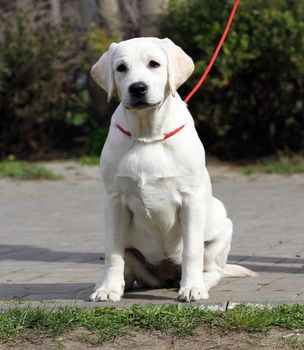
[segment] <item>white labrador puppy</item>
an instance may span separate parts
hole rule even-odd
[[[107,92],[109,101],[116,90],[121,102],[112,117],[109,133],[101,155],[101,170],[103,186],[105,245],[105,263],[103,276],[90,297],[90,301],[119,301],[126,288],[131,288],[134,282],[151,287],[162,287],[180,284],[178,299],[182,301],[193,301],[208,298],[208,290],[218,283],[222,276],[249,276],[255,273],[240,266],[226,264],[232,236],[232,224],[222,203],[212,196],[211,184],[205,164],[205,154],[204,149],[195,129],[193,120],[185,104],[176,91],[190,76],[194,68],[193,60],[169,39],[147,38],[138,38],[111,44],[108,50],[93,67],[91,73],[94,80]]]

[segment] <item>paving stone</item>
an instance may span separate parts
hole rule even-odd
[[[85,168],[85,176],[67,178],[63,181],[49,182],[0,180],[0,309],[5,309],[15,300],[29,302],[33,305],[39,305],[41,300],[46,304],[93,306],[98,304],[87,302],[95,283],[101,276],[104,256],[102,234],[101,212],[102,204],[97,168],[90,169]],[[229,301],[237,302],[288,303],[304,303],[304,217],[302,212],[304,193],[304,175],[290,177],[267,175],[257,176],[253,179],[225,169],[211,167],[211,174],[214,174],[213,189],[215,196],[223,200],[234,223],[234,233],[229,262],[242,265],[258,272],[259,276],[255,278],[223,279],[217,287],[210,291],[210,299],[201,303],[208,305],[215,303],[224,305]],[[176,303],[176,289],[144,290],[136,289],[125,294],[123,300],[115,305],[120,306],[127,306],[137,303]],[[75,165],[77,172],[82,173],[80,167]],[[98,305],[113,305],[113,303],[103,303]]]

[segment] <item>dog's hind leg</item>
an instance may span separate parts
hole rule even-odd
[[[230,245],[232,233],[232,222],[228,219],[230,223],[227,223],[227,230],[225,231],[225,235],[219,236],[218,238],[211,242],[209,246],[205,248],[204,262],[204,270],[203,274],[206,287],[209,292],[210,287],[211,288],[218,284],[222,277],[252,277],[256,276],[256,273],[242,266],[236,265],[227,264],[227,260],[230,249]],[[231,230],[228,228],[231,227]]]
[[[227,217],[225,208],[221,202],[214,198],[213,199],[213,209],[214,209],[212,222],[209,227],[210,231],[208,234],[209,240],[205,242],[204,259],[204,272],[203,274],[207,290],[218,284],[220,280],[224,275],[225,267],[230,249],[233,229],[232,221]]]
[[[233,228],[232,222],[226,215],[226,211],[221,202],[214,198],[214,204],[216,208],[217,221],[213,220],[212,228],[212,232],[209,233],[210,241],[205,242],[204,259],[204,272],[203,274],[207,290],[218,284],[222,277],[243,277],[256,276],[256,273],[239,265],[235,265],[227,264],[228,255],[230,250]]]
[[[232,233],[232,225],[231,221],[228,218],[227,221],[224,234],[220,234],[213,240],[209,242],[205,248],[204,257],[204,272],[203,274],[205,283],[207,290],[218,284],[220,280],[224,275],[225,268],[230,248],[231,239]]]
[[[125,290],[130,290],[133,286],[135,281],[140,285],[144,287],[157,288],[161,287],[159,280],[154,276],[150,272],[145,265],[140,256],[137,256],[136,250],[130,249],[125,249],[125,267],[124,271],[125,285]]]

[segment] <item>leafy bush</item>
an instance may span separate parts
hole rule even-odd
[[[97,126],[90,134],[83,148],[84,154],[92,156],[96,156],[100,155],[103,146],[106,140],[108,133],[108,131],[109,127],[105,125],[101,126]]]
[[[102,148],[106,140],[110,122],[110,116],[116,108],[118,102],[112,102],[110,105],[105,102],[107,98],[105,92],[91,79],[90,89],[91,97],[93,102],[90,115],[90,119],[88,121],[88,135],[82,151],[85,155],[94,156],[99,156]],[[99,58],[108,48],[110,44],[114,41],[118,42],[121,39],[116,35],[111,36],[102,28],[92,25],[85,38],[87,45],[87,57],[84,63],[84,67],[88,72],[91,68],[92,64],[96,62]]]
[[[196,119],[198,131],[208,150],[221,157],[253,157],[275,153],[279,151],[290,152],[299,152],[304,150],[304,63],[304,3],[300,1],[282,0],[242,0],[225,43],[207,79],[201,89],[189,102],[189,107]],[[174,1],[169,2],[169,9],[162,22],[161,33],[171,38],[191,56],[196,64],[194,76],[181,89],[181,95],[185,97],[204,71],[221,36],[233,5],[234,1],[213,0],[213,1],[202,0]]]
[[[34,14],[21,13],[14,16],[4,25],[0,42],[0,159],[12,153],[24,158],[35,152],[38,155],[50,150],[65,149],[73,145],[77,127],[85,122],[88,117],[88,105],[90,101],[90,96],[85,86],[75,82],[82,79],[85,74],[80,70],[84,57],[83,42],[80,35],[67,27],[53,25],[44,20],[35,18]]]

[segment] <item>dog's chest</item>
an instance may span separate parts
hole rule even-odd
[[[118,190],[124,197],[128,205],[132,211],[138,209],[137,206],[143,207],[147,215],[151,215],[155,212],[163,212],[168,205],[173,206],[179,205],[181,201],[181,195],[180,191],[183,186],[183,166],[178,164],[169,151],[165,150],[161,147],[147,147],[143,146],[129,152],[123,157],[119,163],[116,179]]]
[[[178,210],[182,203],[183,193],[189,191],[189,178],[185,174],[184,165],[178,161],[177,157],[160,145],[156,145],[152,147],[150,145],[136,148],[125,154],[118,164],[117,172],[115,176],[116,189],[119,193],[127,206],[133,214],[136,222],[141,221],[151,225],[156,228],[162,231],[168,231],[176,224]]]
[[[182,195],[179,190],[178,179],[172,178],[143,178],[118,177],[118,182],[124,202],[134,215],[136,220],[139,216],[141,220],[147,220],[156,225],[160,226],[159,228],[163,230],[167,230],[174,225],[178,208],[181,206],[182,200]]]

